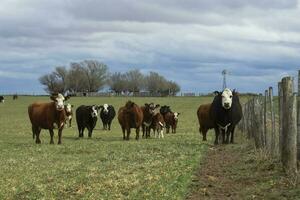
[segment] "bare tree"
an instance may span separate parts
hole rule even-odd
[[[52,71],[52,73],[44,75],[39,78],[40,83],[45,86],[44,90],[48,93],[53,93],[55,92],[64,93],[64,85],[62,83],[54,73]]]
[[[86,92],[88,87],[88,83],[86,78],[84,68],[78,63],[71,63],[70,65],[71,67],[68,73],[67,80],[67,88],[71,93],[82,92]]]
[[[135,70],[128,71],[125,75],[126,79],[127,90],[130,92],[133,92],[135,94],[140,92],[144,87],[144,77],[142,73],[137,69]]]
[[[116,73],[113,73],[110,77],[108,81],[108,85],[109,85],[111,90],[112,90],[118,95],[122,94],[120,93],[126,90],[126,79],[125,74],[123,74],[119,72],[114,72]]]
[[[160,75],[156,72],[150,72],[148,76],[146,76],[146,91],[147,89],[150,93],[152,95],[156,94],[161,93],[165,90],[166,90],[166,84],[167,80],[162,76]]]

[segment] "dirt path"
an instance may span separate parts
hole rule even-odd
[[[300,199],[300,185],[291,184],[291,180],[285,178],[280,169],[280,163],[268,159],[263,154],[261,155],[253,150],[253,148],[249,145],[233,144],[235,145],[229,145],[211,146],[208,151],[206,159],[200,165],[200,169],[196,174],[191,187],[191,192],[186,199],[191,200],[203,200],[208,199],[212,200],[217,199],[225,200],[228,199],[233,200],[256,199]]]

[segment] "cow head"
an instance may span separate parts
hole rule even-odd
[[[170,106],[167,106],[165,105],[160,108],[160,113],[164,115],[165,114],[169,112],[171,112]]]
[[[73,107],[74,106],[68,103],[65,105],[65,109],[67,113],[71,113]]]
[[[98,106],[94,105],[90,107],[90,112],[92,118],[93,116],[93,118],[98,116],[98,111],[100,108],[100,106]]]
[[[149,113],[150,114],[153,116],[157,114],[159,111],[160,104],[159,106],[159,104],[155,105],[153,104],[155,103],[149,103],[151,104],[145,103],[145,107],[146,109]]]
[[[50,99],[54,101],[55,103],[56,110],[60,111],[64,109],[64,104],[65,98],[62,94],[58,93],[54,94],[53,93],[50,97]]]
[[[225,88],[221,95],[222,97],[222,107],[225,109],[230,109],[232,104],[233,93],[232,92],[229,88]]]
[[[109,105],[107,104],[103,104],[105,105],[101,106],[102,109],[105,114],[109,113],[108,112],[108,109]]]
[[[174,112],[174,118],[177,122],[178,120],[178,116],[181,114],[178,112]]]

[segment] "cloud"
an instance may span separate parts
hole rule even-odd
[[[36,0],[3,0],[0,5],[0,77],[13,81],[20,78],[28,80],[38,79],[38,77],[53,70],[57,66],[68,66],[70,62],[79,61],[86,59],[97,59],[107,64],[111,71],[125,71],[138,68],[144,71],[156,71],[180,84],[184,90],[208,92],[220,88],[222,82],[221,71],[226,68],[233,74],[228,77],[231,84],[239,86],[242,91],[259,90],[266,85],[280,79],[282,75],[293,74],[298,68],[300,49],[300,13],[299,2],[295,0],[255,0],[251,1],[227,0],[213,0],[209,1],[199,0],[174,1],[160,0],[105,0],[101,1],[91,0],[82,1],[76,0],[54,1]]]

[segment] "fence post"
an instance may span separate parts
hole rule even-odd
[[[283,98],[282,87],[282,82],[278,82],[278,108],[279,124],[279,149],[278,147],[279,151],[279,155],[282,155],[282,134],[283,136],[282,129],[282,112],[283,114],[282,108],[283,110],[282,105]]]
[[[289,175],[297,173],[297,107],[297,103],[296,94],[293,94],[293,79],[290,77],[284,77],[282,80],[283,99],[282,106],[283,106],[282,113],[282,123],[283,121],[282,131],[283,135],[282,140],[282,157],[281,155],[284,171]]]
[[[258,96],[253,99],[252,110],[253,115],[252,118],[252,124],[253,122],[252,131],[253,131],[256,148],[262,148],[263,146],[263,117],[262,100],[261,96]]]
[[[298,93],[297,108],[297,160],[300,161],[300,98],[299,100],[300,96],[300,69],[298,72]]]
[[[273,101],[273,88],[271,87],[269,87],[269,100],[270,106],[271,122],[271,136],[270,145],[271,151],[270,151],[272,156],[274,156],[276,152],[275,145],[275,117]]]
[[[264,146],[268,148],[269,143],[268,136],[267,121],[268,116],[267,113],[267,104],[268,100],[267,102],[268,96],[268,90],[265,90],[264,100],[263,113],[264,113],[263,116],[263,136]]]

